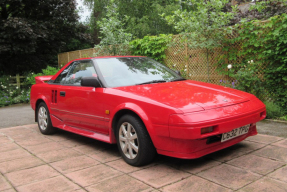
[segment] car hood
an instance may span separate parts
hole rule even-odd
[[[149,84],[133,86],[122,87],[114,88],[122,91],[127,92],[148,98],[164,104],[181,110],[186,113],[204,110],[221,107],[232,105],[239,103],[246,102],[253,96],[247,93],[226,87],[200,82],[188,80],[184,80],[186,81],[181,81],[162,83]]]

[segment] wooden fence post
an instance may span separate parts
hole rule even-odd
[[[67,55],[68,59],[68,63],[70,60],[70,56],[68,51]]]
[[[20,78],[19,74],[16,74],[16,83],[18,88],[20,88]]]

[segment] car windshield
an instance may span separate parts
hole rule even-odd
[[[183,78],[177,74],[177,73],[163,65],[150,58],[146,57],[117,57],[113,58],[98,58],[94,60],[105,83],[107,87],[116,87],[136,85],[144,84],[157,83],[163,83],[169,81],[183,80]]]

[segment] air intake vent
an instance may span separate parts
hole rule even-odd
[[[52,90],[51,101],[53,103],[57,103],[57,90]]]

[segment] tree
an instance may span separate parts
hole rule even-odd
[[[129,42],[132,40],[132,34],[125,32],[127,31],[123,28],[125,21],[126,20],[120,20],[119,18],[118,7],[115,5],[113,0],[111,0],[108,6],[105,8],[107,12],[106,17],[102,18],[102,20],[97,22],[98,27],[99,25],[101,37],[101,42],[97,45],[95,47],[98,51],[99,54],[101,52],[107,54],[107,52],[112,55],[122,55],[126,53],[128,49],[127,50]]]
[[[180,1],[176,0],[147,0],[141,1],[119,0],[114,0],[113,2],[117,8],[119,15],[119,20],[125,21],[124,29],[129,33],[133,34],[134,38],[142,38],[147,35],[171,34],[176,32],[173,27],[168,25],[166,21],[160,17],[160,14],[164,13],[169,16],[174,11],[178,9],[185,9],[190,10],[193,6],[188,6]],[[105,9],[110,2],[110,0],[85,0],[85,3],[92,11],[90,22],[90,25],[92,29],[92,33],[93,39],[95,44],[98,44],[100,40],[100,35],[99,31],[100,29],[97,22],[101,20],[107,16],[107,9]]]
[[[22,73],[25,71],[39,71],[44,68],[49,64],[52,65],[57,63],[57,53],[68,50],[66,45],[73,39],[80,40],[84,42],[89,42],[89,35],[85,33],[86,27],[77,22],[78,16],[75,10],[76,6],[74,0],[41,0],[37,1],[23,0],[2,0],[0,3],[0,70],[2,73],[9,74]]]
[[[192,5],[194,8],[190,11],[179,9],[175,11],[173,15],[162,15],[168,23],[176,29],[180,33],[182,38],[183,44],[187,44],[191,48],[200,48],[206,50],[206,56],[208,73],[209,75],[209,55],[213,49],[222,46],[222,41],[226,33],[232,31],[232,27],[226,27],[234,16],[236,9],[235,11],[235,7],[232,12],[225,12],[224,9],[229,0],[188,0],[184,2],[188,5]]]

